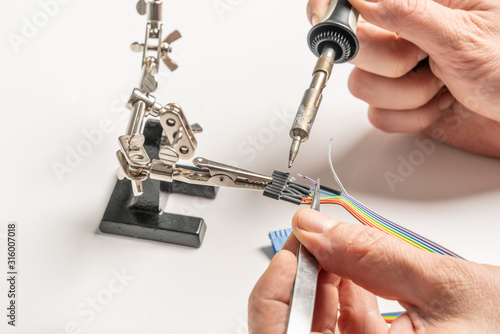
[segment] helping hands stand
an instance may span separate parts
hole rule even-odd
[[[188,124],[181,108],[173,103],[163,106],[157,103],[151,93],[155,91],[158,85],[157,76],[160,58],[172,72],[178,66],[168,57],[171,51],[170,44],[181,37],[179,32],[175,31],[162,40],[162,25],[161,21],[162,1],[146,2],[142,0],[137,3],[137,11],[142,15],[147,14],[148,20],[144,44],[136,42],[130,46],[133,51],[143,53],[142,78],[138,88],[134,90],[127,106],[133,111],[126,135],[120,137],[120,150],[117,154],[121,165],[118,172],[119,177],[99,227],[102,232],[200,248],[206,231],[206,224],[202,218],[163,212],[160,201],[160,194],[180,193],[212,199],[216,197],[217,188],[213,186],[195,185],[173,180],[167,182],[150,178],[144,178],[143,169],[151,163],[150,158],[159,166],[167,169],[177,162],[180,157],[187,159],[193,156],[196,147],[195,132],[201,132],[201,127],[196,124],[192,126]],[[148,114],[161,117],[159,121],[151,119],[147,121],[141,134],[144,119]],[[179,166],[187,170],[200,171],[197,167]],[[128,180],[132,181],[132,187],[130,187]],[[158,43],[152,46],[155,39]]]
[[[144,43],[133,43],[131,47],[133,51],[142,52],[142,78],[138,87],[133,90],[127,106],[132,112],[126,134],[119,137],[120,150],[116,153],[120,165],[117,171],[118,180],[100,226],[100,230],[104,232],[196,247],[201,245],[206,228],[202,218],[163,213],[160,200],[160,193],[181,193],[208,198],[215,198],[218,186],[264,191],[274,178],[265,175],[223,164],[200,157],[193,159],[194,167],[177,164],[180,159],[187,160],[193,157],[197,144],[195,134],[201,132],[202,128],[197,124],[189,125],[181,107],[173,103],[160,105],[152,94],[157,88],[158,82],[156,77],[161,59],[171,71],[178,67],[168,56],[171,51],[170,44],[181,37],[179,32],[175,31],[162,40],[162,31],[161,14],[162,2],[157,0],[147,2],[140,0],[136,8],[141,15],[147,14],[146,38]]]

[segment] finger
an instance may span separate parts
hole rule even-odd
[[[338,308],[339,292],[338,288],[341,280],[338,276],[323,270],[321,270],[319,275],[317,287],[314,316],[312,330],[313,332],[322,333],[334,333],[335,331]]]
[[[422,64],[402,77],[398,78],[389,78],[370,73],[358,68],[354,68],[349,78],[348,85],[350,90],[353,95],[367,102],[371,106],[376,108],[402,110],[409,110],[417,108],[424,105],[430,101],[444,85],[432,72],[427,64]]]
[[[295,235],[292,232],[287,239],[285,243],[282,248],[282,250],[288,251],[292,253],[293,254],[297,254],[297,253],[299,242]]]
[[[340,277],[325,271],[320,271],[318,280],[314,316],[312,330],[313,332],[324,333],[328,331],[335,332],[335,328],[338,306],[338,286],[340,282]],[[296,254],[298,248],[299,242],[295,235],[292,232],[288,238],[283,247],[281,252],[288,252],[291,254]]]
[[[425,59],[428,55],[414,44],[402,38],[395,33],[380,28],[363,20],[360,20],[357,27],[357,35],[360,47],[359,52],[352,62],[357,67],[371,73],[386,77],[395,78],[400,77],[411,71],[421,60]]]
[[[256,284],[250,295],[248,305],[248,318],[249,332],[252,333],[266,334],[285,333],[291,289],[295,278],[297,263],[295,255],[288,251],[281,251],[275,255],[268,268],[264,273]]]
[[[449,8],[435,1],[431,0],[398,1],[390,0],[350,0],[350,2],[360,13],[366,20],[384,29],[395,32],[400,36],[409,41],[415,44],[427,52],[438,52],[443,49],[443,41],[448,41],[451,37],[456,35],[456,25],[459,21],[460,14]]]
[[[371,123],[377,128],[383,131],[393,133],[417,133],[426,129],[439,119],[455,102],[453,96],[445,86],[430,102],[421,107],[411,110],[401,110],[383,109],[369,106],[368,116]]]
[[[391,325],[390,334],[402,334],[415,333],[415,327],[412,320],[409,315],[409,314],[405,312],[397,317],[392,323]]]
[[[340,222],[314,210],[308,209],[301,209],[294,216],[292,224],[295,234],[299,240],[316,258],[323,269],[345,278],[351,279],[354,283],[371,292],[387,299],[401,300],[426,309],[429,301],[442,292],[441,286],[451,279],[447,274],[451,268],[460,272],[464,262],[453,258],[425,252],[417,249],[401,241],[378,230],[372,228]],[[437,272],[440,274],[430,275]]]
[[[339,299],[340,313],[338,321],[341,332],[345,334],[353,334],[358,333],[371,334],[388,333],[388,328],[380,313],[376,296],[369,292],[361,288],[349,280],[342,279],[339,289]]]
[[[323,19],[327,12],[330,2],[329,0],[309,0],[308,4],[307,5],[306,11],[309,22],[313,25],[317,24],[319,22]]]
[[[489,119],[472,112],[459,103],[455,103],[451,108],[447,109],[445,113],[433,124],[422,132],[433,138],[438,142],[444,142],[453,146],[472,152],[493,157],[500,158],[500,122]]]

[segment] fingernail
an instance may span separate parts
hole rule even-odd
[[[312,25],[316,25],[318,23],[319,19],[317,15],[315,14],[314,14],[311,19]]]
[[[328,217],[318,213],[312,213],[307,211],[301,213],[298,218],[298,225],[297,223],[298,228],[302,230],[307,232],[318,233],[322,233],[329,230],[334,227],[338,222]]]
[[[438,107],[440,111],[443,111],[451,107],[453,104],[455,100],[451,93],[448,91],[443,92],[439,98],[439,100]]]

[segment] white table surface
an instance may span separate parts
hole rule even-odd
[[[125,132],[129,112],[122,107],[140,76],[140,55],[129,51],[129,43],[143,40],[146,19],[135,13],[135,1],[66,0],[44,23],[39,0],[3,1],[0,6],[1,46],[2,141],[0,232],[0,261],[5,262],[5,234],[8,222],[18,222],[19,246],[18,328],[9,327],[2,312],[1,333],[63,333],[208,333],[227,334],[246,333],[247,299],[254,284],[269,262],[270,250],[269,231],[288,227],[296,206],[267,199],[257,192],[221,188],[216,200],[201,200],[179,195],[170,197],[166,210],[203,217],[209,227],[202,247],[197,249],[104,234],[97,230],[115,181],[117,137]],[[290,142],[289,127],[315,62],[304,41],[309,27],[305,14],[305,1],[265,0],[172,1],[164,3],[165,30],[179,29],[184,37],[175,43],[172,57],[181,67],[173,74],[163,67],[160,87],[156,95],[160,103],[177,102],[183,107],[190,122],[199,122],[205,129],[198,137],[197,155],[269,174],[275,169],[285,170]],[[334,138],[334,164],[348,192],[383,215],[474,261],[499,265],[500,160],[473,155],[441,144],[401,183],[391,190],[383,173],[397,171],[401,159],[417,158],[419,135],[387,135],[372,128],[366,117],[366,105],[349,94],[346,83],[352,65],[335,66],[310,140],[304,144],[292,172],[321,178],[325,183],[334,184],[327,165],[328,140]],[[74,168],[58,177],[53,164],[65,164],[68,147],[73,150],[86,139],[84,132],[96,129],[106,118],[113,127]],[[41,27],[15,49],[9,39],[15,34],[21,36],[26,20],[32,22],[34,15]],[[355,223],[354,219],[341,208],[332,206],[321,209],[330,215]],[[0,305],[7,303],[5,279],[0,280]],[[382,311],[399,310],[395,302],[382,302]],[[123,271],[130,277],[123,284],[115,279],[115,274]],[[92,299],[97,299],[96,311],[91,308]]]

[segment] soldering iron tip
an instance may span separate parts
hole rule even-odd
[[[300,146],[301,142],[301,138],[297,136],[298,137],[294,137],[292,143],[290,150],[288,165],[288,168],[291,168],[297,156]]]

